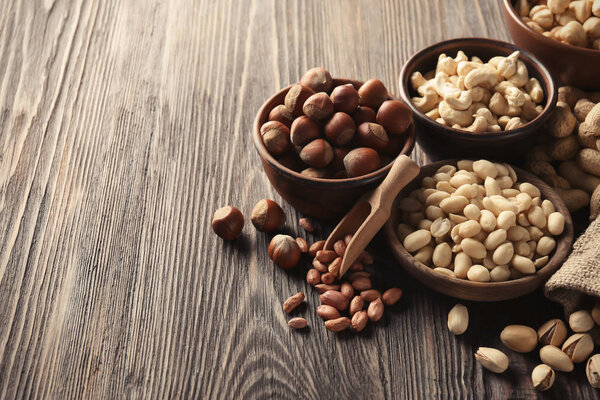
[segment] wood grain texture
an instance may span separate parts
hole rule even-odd
[[[383,321],[360,335],[328,333],[313,310],[319,297],[304,284],[303,271],[285,272],[273,266],[265,253],[270,236],[256,233],[247,222],[242,239],[225,244],[210,231],[211,215],[219,205],[234,204],[248,215],[254,203],[264,197],[280,200],[268,183],[251,142],[252,120],[261,103],[279,88],[297,80],[303,71],[314,65],[326,65],[335,76],[363,79],[378,76],[397,94],[397,77],[403,62],[416,50],[445,38],[476,35],[508,39],[497,0],[417,1],[264,1],[204,0],[138,1],[4,0],[0,1],[0,329],[0,398],[292,398],[470,398],[483,399],[536,397],[528,378],[537,356],[511,353],[511,370],[502,376],[491,375],[474,362],[473,353],[478,345],[499,346],[499,330],[507,323],[525,322],[534,325],[561,313],[538,293],[513,302],[470,305],[472,325],[468,333],[459,339],[447,334],[445,316],[455,301],[424,288],[397,268],[380,235],[374,240],[379,282],[405,288],[403,304],[386,311]],[[587,385],[581,365],[573,375],[559,374],[554,388],[543,397],[592,399],[599,396]],[[308,306],[300,313],[310,321],[308,332],[290,331],[280,302],[300,290],[306,291]],[[313,240],[327,236],[329,227],[321,227],[315,235],[305,235],[297,225],[298,213],[286,206],[287,229]],[[422,163],[427,159],[417,148],[413,157]]]

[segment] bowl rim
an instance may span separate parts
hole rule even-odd
[[[406,191],[406,187],[400,192],[394,201],[392,214],[386,223],[384,229],[387,243],[391,248],[397,262],[408,272],[414,276],[412,272],[425,274],[438,282],[443,281],[456,287],[479,290],[504,289],[532,284],[538,285],[548,279],[559,267],[572,248],[574,237],[574,228],[571,215],[563,201],[551,187],[531,173],[511,164],[503,163],[512,166],[520,182],[532,182],[539,188],[545,200],[549,194],[553,194],[553,201],[556,211],[561,212],[565,219],[565,227],[562,234],[556,239],[556,246],[552,255],[546,264],[534,274],[511,280],[499,282],[479,282],[456,278],[434,272],[432,268],[415,260],[413,255],[406,250],[397,235],[396,230],[396,221],[392,221],[392,217],[397,215],[396,207],[402,193]],[[460,158],[453,158],[430,163],[421,167],[421,171],[425,168],[434,170],[446,164],[456,165]],[[557,259],[559,247],[566,246],[567,252],[562,259]],[[425,172],[420,172],[416,179],[422,178]],[[406,267],[399,257],[404,259],[410,267]],[[528,292],[524,292],[514,297],[518,297]],[[431,289],[439,292],[436,288]],[[413,180],[407,187],[412,184]]]
[[[254,145],[261,158],[282,174],[307,183],[328,186],[335,184],[339,187],[353,187],[371,183],[378,180],[386,175],[391,168],[395,159],[400,155],[409,155],[412,151],[414,147],[416,139],[415,124],[413,117],[405,133],[407,136],[406,140],[400,152],[389,163],[375,171],[361,176],[349,178],[337,179],[308,177],[288,168],[277,161],[268,151],[262,140],[260,133],[260,127],[267,121],[264,117],[268,118],[269,107],[276,99],[289,91],[289,89],[297,83],[294,83],[279,90],[265,101],[260,108],[255,117],[253,125],[253,139]],[[356,80],[347,78],[333,78],[332,82],[337,86],[350,83],[356,87],[360,87],[365,81]],[[391,100],[403,101],[388,91],[388,98]]]
[[[531,131],[539,129],[548,118],[555,107],[558,96],[557,86],[551,74],[544,64],[530,52],[522,49],[511,43],[495,39],[479,37],[463,37],[442,41],[426,47],[417,52],[404,63],[399,78],[399,89],[402,100],[411,108],[415,119],[432,127],[443,131],[447,134],[466,139],[479,139],[483,141],[490,139],[499,139],[508,140],[525,134]],[[432,52],[439,52],[439,48],[456,43],[464,43],[466,47],[472,44],[493,44],[511,50],[520,52],[520,59],[533,66],[544,78],[540,84],[543,88],[547,99],[543,110],[538,116],[518,128],[507,131],[476,133],[455,129],[449,126],[443,125],[428,117],[413,104],[410,92],[408,70],[420,58]],[[468,51],[468,48],[462,50]]]
[[[560,42],[556,40],[549,38],[538,32],[529,27],[521,18],[517,13],[511,0],[501,0],[505,9],[514,20],[522,27],[528,31],[533,33],[544,43],[548,45],[554,45],[560,48],[571,51],[580,52],[585,55],[592,55],[596,56],[600,55],[600,50],[587,47],[582,47],[576,46],[566,43]]]

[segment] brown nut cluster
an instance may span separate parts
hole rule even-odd
[[[314,256],[313,267],[307,272],[306,281],[320,293],[321,305],[317,307],[317,313],[325,322],[325,327],[332,332],[339,332],[351,328],[356,332],[362,331],[369,321],[376,322],[383,318],[384,306],[391,306],[398,302],[402,296],[402,290],[398,288],[390,288],[383,292],[373,288],[371,273],[365,270],[365,265],[373,264],[373,257],[366,251],[362,253],[349,269],[348,274],[340,279],[339,270],[348,244],[353,236],[348,234],[344,239],[336,242],[333,250],[323,250],[324,241],[320,241],[313,244],[308,253]]]
[[[400,152],[406,140],[405,134],[412,122],[412,111],[403,103],[396,100],[390,100],[385,85],[377,79],[370,79],[357,88],[350,84],[335,86],[330,74],[325,68],[317,67],[311,69],[304,74],[298,84],[293,85],[285,96],[284,103],[278,105],[269,112],[269,121],[262,125],[260,132],[266,148],[282,165],[308,177],[328,179],[340,179],[365,175],[382,167]]]

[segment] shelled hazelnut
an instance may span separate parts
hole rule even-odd
[[[283,104],[276,105],[269,113],[269,120],[261,128],[261,135],[266,148],[283,165],[305,176],[323,179],[341,179],[358,177],[376,170],[391,162],[402,150],[406,141],[406,132],[412,122],[412,113],[405,104],[397,100],[390,100],[387,90],[382,82],[376,79],[370,79],[360,86],[346,83],[334,87],[332,77],[325,69],[318,67],[305,72],[299,83],[291,86],[286,95]]]

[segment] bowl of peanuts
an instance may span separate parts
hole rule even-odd
[[[386,238],[397,261],[414,277],[432,289],[447,295],[467,300],[482,301],[498,301],[516,298],[531,292],[543,284],[560,266],[572,247],[573,237],[573,224],[568,210],[561,199],[549,186],[532,174],[508,164],[479,160],[454,160],[436,162],[422,167],[420,175],[402,190],[395,201],[391,216],[385,227]]]
[[[435,159],[454,157],[483,157],[510,160],[516,160],[531,147],[539,130],[548,118],[556,103],[557,90],[549,72],[540,61],[530,54],[509,43],[486,38],[460,38],[437,43],[418,52],[406,62],[402,69],[399,82],[401,97],[412,110],[418,133],[417,142]]]
[[[600,2],[589,0],[552,0],[543,3],[538,1],[526,0],[502,0],[506,25],[512,38],[516,45],[533,53],[547,66],[556,80],[563,85],[571,85],[586,90],[600,89],[600,76],[598,70],[600,63]]]

